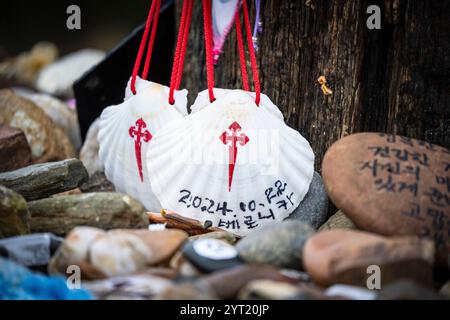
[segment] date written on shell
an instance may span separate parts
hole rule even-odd
[[[269,310],[269,305],[260,305],[256,304],[252,305],[248,304],[240,304],[234,305],[226,304],[222,307],[206,306],[201,306],[192,304],[188,304],[180,308],[180,315],[193,315],[206,316],[209,318],[211,318],[215,312],[216,313],[226,315],[250,315],[260,317],[266,315]]]
[[[218,227],[222,227],[227,229],[240,230],[243,228],[250,229],[258,227],[260,221],[265,220],[275,220],[278,211],[287,211],[295,205],[295,198],[294,193],[290,191],[287,183],[277,180],[273,185],[266,189],[263,196],[257,200],[256,199],[245,202],[240,202],[238,208],[231,207],[227,201],[220,201],[206,197],[196,195],[187,189],[180,190],[180,197],[177,201],[188,208],[194,208],[209,214],[216,214],[220,216]],[[243,217],[243,220],[238,219],[238,215]]]

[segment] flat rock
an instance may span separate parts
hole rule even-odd
[[[10,90],[0,90],[0,123],[20,129],[24,132],[31,149],[31,153],[33,162],[44,162],[62,160],[69,158],[75,157],[75,149],[67,136],[60,127],[55,124],[41,109],[28,99],[19,96],[15,94]]]
[[[283,221],[283,222],[267,226],[256,231],[246,237],[237,243],[236,247],[242,259],[249,263],[268,264],[280,267],[298,269],[302,267],[303,246],[308,238],[314,234],[315,230],[307,224],[297,221]]]
[[[10,171],[24,167],[31,164],[31,150],[25,135],[23,131],[19,129],[6,126],[0,124],[0,172]]]
[[[316,172],[314,172],[313,178],[309,188],[308,192],[303,200],[300,204],[294,211],[286,220],[296,220],[304,222],[309,224],[317,229],[325,222],[328,214],[328,196],[325,189],[321,176]]]
[[[13,171],[0,174],[0,184],[1,184],[21,194],[26,200],[35,200],[47,197],[51,195],[77,188],[79,186],[88,179],[88,174],[81,161],[77,159],[69,159],[62,161],[36,164]]]
[[[72,87],[75,81],[79,79],[82,75],[104,58],[105,53],[101,51],[93,49],[84,49],[65,56],[41,70],[36,82],[36,86],[40,91],[48,93],[52,95],[67,98],[71,98],[74,96]]]
[[[334,229],[348,229],[352,230],[357,228],[356,227],[352,221],[341,211],[343,210],[339,210],[326,221],[319,229],[319,231]]]
[[[335,229],[319,232],[308,240],[304,249],[304,264],[306,269],[316,283],[326,286],[334,284],[345,284],[366,287],[368,282],[372,283],[369,277],[377,271],[370,269],[374,266],[381,268],[379,285],[382,287],[393,282],[404,279],[409,279],[429,286],[432,282],[432,275],[435,251],[433,242],[428,239],[421,239],[417,237],[409,237],[387,238],[366,232]],[[378,285],[375,281],[374,286]]]
[[[78,150],[81,146],[81,138],[76,109],[71,109],[66,103],[58,99],[47,94],[37,93],[32,93],[22,90],[15,90],[16,93],[31,101],[44,111],[47,116],[56,124],[61,127],[72,143],[73,146]]]
[[[1,185],[0,186],[0,238],[3,238],[26,234],[30,232],[29,225],[29,219],[30,217],[27,204],[23,197],[17,193]]]
[[[323,160],[322,171],[326,189],[332,201],[361,229],[385,235],[417,235],[435,240],[438,255],[437,264],[447,264],[450,253],[450,235],[449,231],[450,217],[450,150],[422,141],[399,136],[376,133],[361,133],[348,136],[333,144],[327,152]]]
[[[89,176],[89,180],[81,185],[80,188],[81,192],[85,193],[94,192],[113,192],[115,191],[115,187],[106,177],[104,172],[103,172],[98,171]]]
[[[96,227],[105,230],[121,228],[147,228],[149,223],[145,210],[141,203],[124,194],[116,193],[88,193],[88,194],[61,196],[29,202],[31,217],[30,225],[32,232],[51,232],[57,235],[66,235],[75,227],[80,225]]]
[[[99,144],[97,138],[98,133],[99,129],[99,119],[97,118],[91,125],[88,130],[86,138],[82,147],[80,151],[80,159],[83,163],[88,171],[89,174],[91,175],[98,171],[103,172],[104,170],[104,165],[100,160],[98,155],[99,149]]]

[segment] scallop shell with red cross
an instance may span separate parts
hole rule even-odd
[[[147,149],[156,133],[170,122],[184,117],[187,113],[187,90],[175,91],[175,105],[168,104],[169,87],[137,78],[137,95],[130,94],[128,88],[124,102],[105,108],[100,117],[98,138],[99,146],[99,158],[104,163],[106,177],[115,185],[117,191],[125,193],[138,200],[149,210],[158,211],[162,208],[157,198],[152,192],[145,157]]]
[[[222,90],[214,89],[216,100],[212,103],[197,100],[193,107],[193,114],[169,124],[155,135],[147,151],[147,168],[151,177],[152,189],[164,208],[178,212],[182,215],[205,222],[209,220],[213,225],[243,236],[267,224],[283,220],[300,204],[307,192],[313,176],[314,154],[307,140],[296,131],[286,125],[279,109],[268,101],[268,97],[262,98],[259,108],[255,103],[253,94],[240,90]]]

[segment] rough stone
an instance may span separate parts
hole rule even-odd
[[[75,109],[71,109],[66,103],[58,99],[47,94],[37,93],[29,93],[26,91],[15,90],[16,93],[31,101],[44,111],[47,116],[56,124],[61,127],[70,140],[73,146],[78,150],[81,146],[81,137],[78,122],[78,117]]]
[[[380,272],[379,283],[374,277],[370,282],[377,288],[402,279],[410,279],[428,286],[432,285],[432,277],[435,251],[433,241],[426,239],[421,239],[417,237],[409,237],[387,238],[366,232],[335,229],[319,232],[308,240],[304,249],[304,264],[306,269],[316,283],[326,286],[334,284],[345,284],[365,287],[370,276]],[[372,270],[373,266],[381,268]]]
[[[24,132],[31,149],[32,160],[36,163],[61,160],[74,157],[76,152],[72,144],[67,136],[59,126],[55,125],[51,119],[41,109],[28,99],[16,95],[10,90],[0,90],[0,123],[20,129]]]
[[[24,167],[31,164],[31,151],[30,147],[22,130],[5,126],[0,124],[0,172],[10,171]]]
[[[27,200],[35,200],[44,198],[49,196],[76,188],[88,179],[88,174],[81,161],[77,159],[70,159],[62,161],[36,164],[13,171],[0,174],[0,184],[12,189],[20,194]]]
[[[81,225],[95,227],[107,230],[121,228],[147,228],[149,223],[144,207],[137,201],[126,195],[118,193],[88,193],[88,194],[61,196],[29,202],[29,206],[31,215],[30,227],[32,232],[51,232],[57,235],[66,235],[75,227]]]

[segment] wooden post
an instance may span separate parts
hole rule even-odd
[[[368,131],[380,131],[405,135],[450,147],[450,25],[447,20],[450,15],[450,0],[379,0],[375,1],[357,0],[262,0],[262,14],[263,32],[259,40],[258,62],[260,70],[262,89],[283,112],[288,125],[296,129],[309,140],[316,155],[316,169],[320,171],[322,158],[328,147],[341,137],[355,132]],[[206,88],[205,63],[201,8],[201,1],[196,1],[193,15],[183,84],[190,92],[190,103],[198,92]],[[225,44],[224,51],[215,69],[216,87],[229,88],[241,88],[241,82],[235,32],[234,27]],[[382,17],[381,30],[369,30],[365,24],[369,16],[366,11],[371,4],[380,6]],[[317,80],[321,76],[325,76],[333,95],[324,95]],[[253,1],[247,0],[250,6],[252,21],[254,16]],[[177,20],[182,2],[177,0]]]

